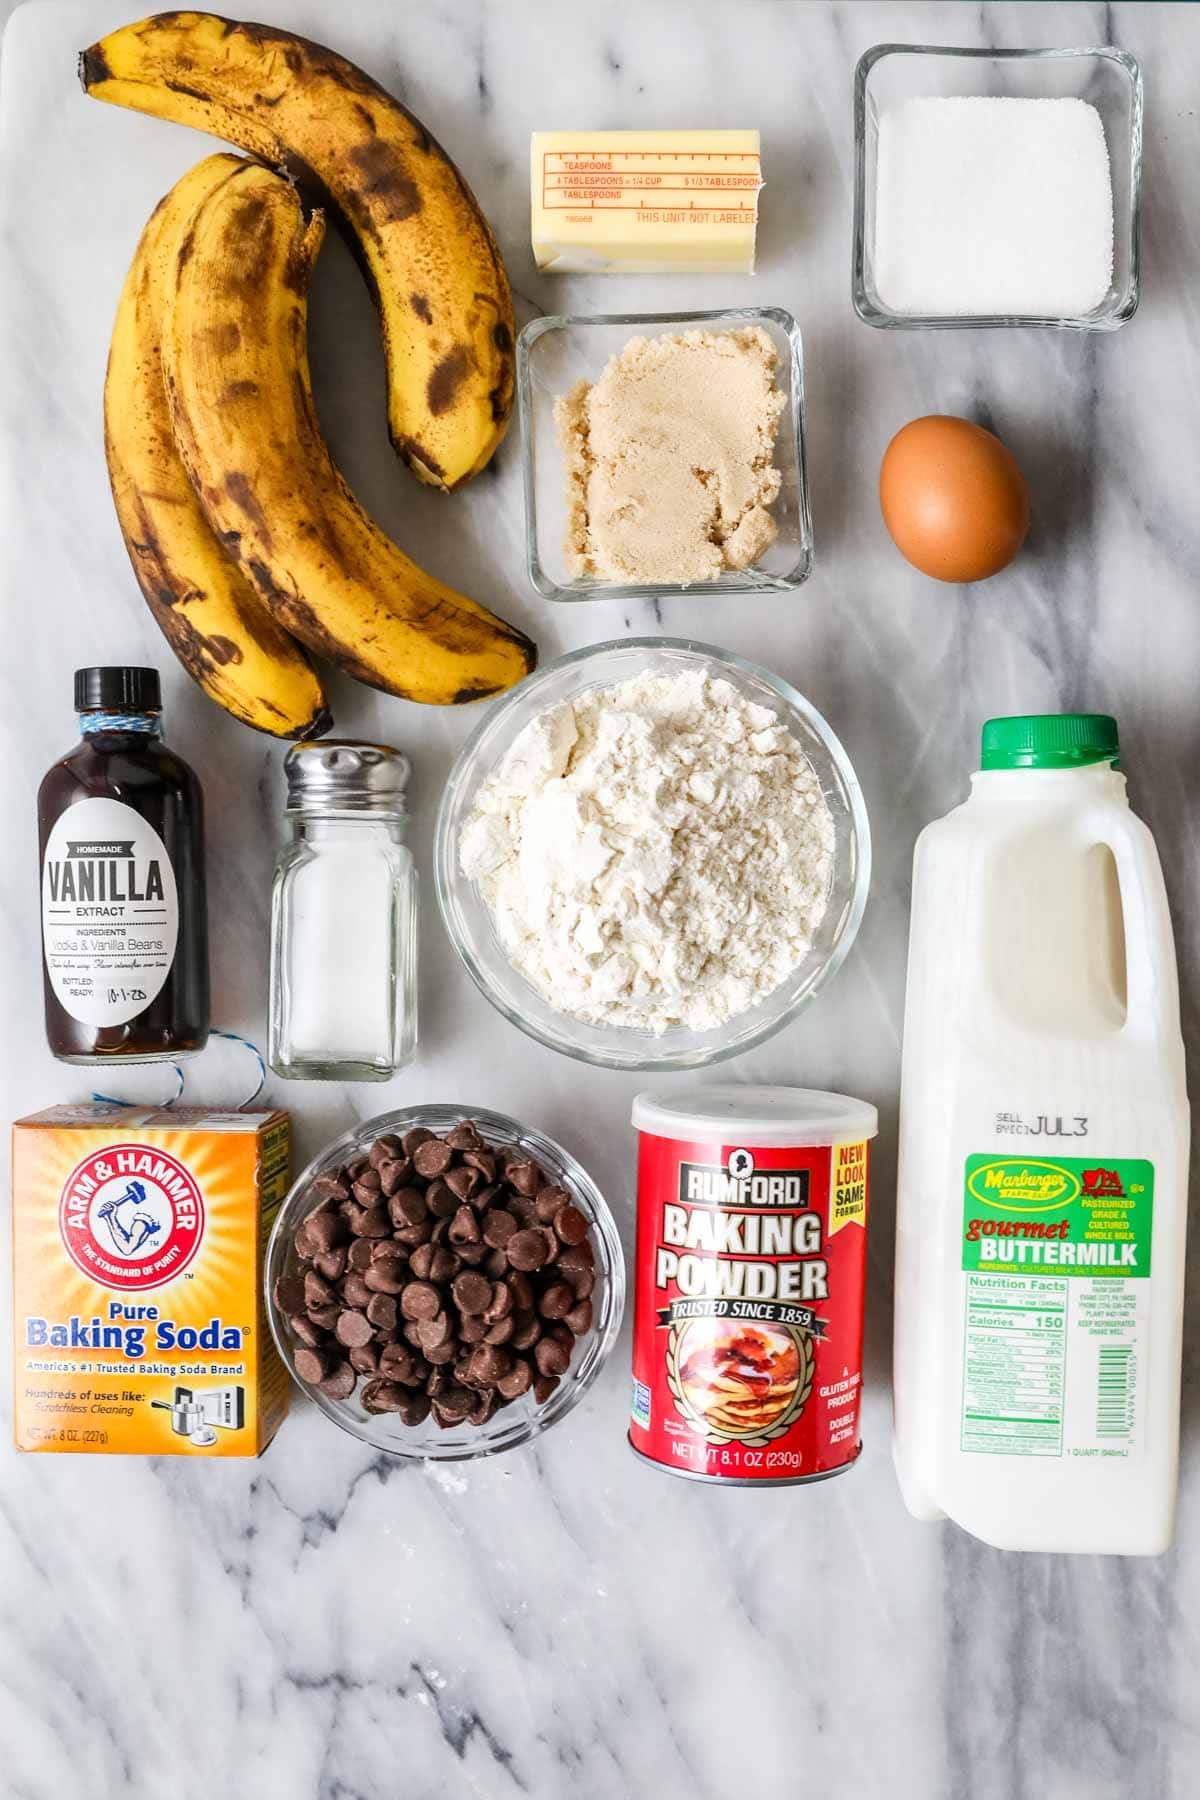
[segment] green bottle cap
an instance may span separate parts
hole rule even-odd
[[[995,718],[985,722],[982,733],[982,770],[1027,769],[1067,769],[1105,761],[1114,761],[1119,753],[1117,720],[1105,714],[1068,714],[1030,715]]]

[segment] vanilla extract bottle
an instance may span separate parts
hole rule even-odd
[[[203,1049],[209,1030],[209,990],[202,795],[196,775],[162,742],[160,684],[156,669],[131,667],[95,667],[76,671],[74,686],[82,742],[48,770],[38,795],[44,995],[47,1038],[54,1056],[72,1064],[177,1060]]]

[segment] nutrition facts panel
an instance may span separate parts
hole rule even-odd
[[[961,1449],[968,1452],[1054,1456],[1062,1454],[1066,1363],[1068,1288],[1067,1280],[966,1275]]]

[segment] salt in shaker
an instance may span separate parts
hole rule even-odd
[[[417,1038],[416,945],[416,871],[404,841],[409,760],[388,746],[323,739],[294,745],[286,754],[288,840],[277,858],[273,892],[269,1040],[269,1060],[277,1074],[291,1079],[386,1080],[414,1056]]]

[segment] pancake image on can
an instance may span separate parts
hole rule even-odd
[[[698,1319],[672,1329],[674,1339],[668,1351],[669,1381],[680,1413],[714,1441],[767,1442],[787,1428],[801,1411],[811,1391],[814,1362],[811,1348],[800,1334],[788,1328],[742,1324],[724,1319]]]
[[[812,1090],[732,1084],[639,1095],[632,1106],[638,1151],[633,1367],[629,1440],[635,1452],[655,1466],[694,1479],[737,1485],[789,1484],[826,1478],[852,1466],[858,1457],[870,1148],[878,1127],[876,1109],[864,1101]]]

